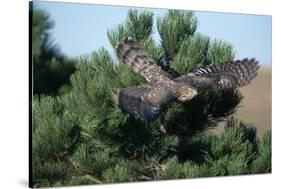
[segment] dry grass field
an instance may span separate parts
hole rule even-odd
[[[264,68],[262,64],[260,71],[259,69],[258,75],[249,85],[244,87],[240,89],[240,91],[244,97],[242,101],[239,106],[238,111],[234,114],[237,118],[245,123],[251,124],[257,128],[257,133],[258,137],[262,137],[265,131],[271,128],[272,122],[272,77],[271,67],[265,67]],[[221,131],[222,127],[219,127],[212,131],[216,132]]]
[[[252,81],[250,85],[244,87],[239,90],[243,93],[244,98],[240,104],[241,107],[238,110],[236,114],[239,119],[247,123],[251,123],[258,128],[257,129],[258,136],[262,136],[266,130],[271,128],[272,122],[272,72],[270,67],[261,67],[257,77]]]

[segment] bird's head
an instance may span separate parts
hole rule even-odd
[[[179,90],[180,96],[178,98],[179,101],[184,102],[191,100],[196,94],[197,96],[197,90],[196,90],[193,88],[192,87],[183,85],[184,86],[180,86]]]

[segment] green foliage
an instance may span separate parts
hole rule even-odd
[[[165,50],[166,56],[169,58],[173,58],[178,52],[181,46],[181,43],[185,40],[189,38],[189,36],[193,35],[197,27],[197,20],[194,16],[193,12],[183,11],[169,10],[167,14],[163,17],[158,17],[157,20],[157,28],[161,38],[161,43],[163,47]]]
[[[49,15],[45,12],[41,10],[37,10],[32,12],[33,16],[32,25],[32,52],[34,57],[38,57],[40,54],[41,49],[43,46],[44,41],[48,40],[46,39],[49,35],[48,34],[48,30],[52,28],[54,25],[55,24],[51,21],[50,20]]]
[[[244,174],[248,173],[249,167],[250,162],[255,158],[256,153],[256,141],[253,141],[251,137],[254,132],[255,134],[255,129],[250,127],[246,127],[243,123],[239,123],[231,118],[227,124],[224,134],[217,138],[211,141],[210,145],[210,149],[207,153],[206,159],[213,167],[212,171],[214,175],[233,175]]]
[[[205,177],[216,176],[237,175],[255,173],[267,173],[271,172],[271,148],[270,144],[271,138],[270,131],[266,134],[261,142],[257,142],[255,139],[255,129],[238,122],[231,118],[227,123],[225,130],[220,136],[197,136],[190,138],[184,138],[178,150],[178,156],[168,159],[163,165],[165,168],[160,177],[164,179],[175,178],[184,178]],[[262,151],[266,149],[266,153]]]
[[[127,179],[130,178],[130,174],[127,169],[126,167],[121,166],[117,164],[116,166],[106,170],[103,174],[103,177],[105,181],[105,183],[111,183],[122,182],[131,181]]]
[[[141,41],[149,39],[153,33],[153,14],[150,12],[146,12],[138,13],[138,11],[134,10],[129,10],[127,19],[125,23],[121,25],[118,25],[117,28],[106,31],[110,42],[113,47],[115,47],[119,41],[121,41],[126,37],[131,37],[138,41]]]
[[[79,135],[80,131],[78,127],[79,123],[76,116],[65,110],[59,99],[55,99],[50,97],[45,97],[39,100],[34,100],[33,113],[34,120],[33,121],[33,130],[34,134],[33,139],[33,151],[39,156],[43,159],[50,159],[57,160],[63,158],[67,154],[71,152],[74,144],[79,140]],[[41,147],[44,146],[44,148]]]
[[[235,53],[233,51],[233,46],[230,44],[220,40],[216,40],[216,39],[210,43],[208,51],[207,58],[209,61],[209,63],[212,63],[217,64],[233,60],[234,58]]]
[[[73,160],[77,163],[77,167],[82,171],[88,174],[93,175],[98,178],[100,178],[102,174],[102,171],[114,165],[114,162],[112,161],[110,153],[108,151],[97,149],[92,147],[92,148],[89,147],[85,144],[81,144],[77,149],[73,156]]]
[[[207,91],[199,95],[192,100],[184,104],[175,102],[170,104],[164,113],[164,122],[167,132],[183,137],[193,136],[195,134],[204,130],[217,126],[217,122],[225,120],[226,117],[232,114],[242,98],[240,94],[236,92],[221,92]]]
[[[76,116],[67,111],[59,98],[47,97],[39,98],[33,98],[33,125],[32,144],[33,172],[33,177],[34,181],[44,185],[45,180],[51,183],[50,184],[67,177],[69,169],[71,169],[68,164],[68,156],[72,154],[75,150],[78,143],[82,140],[80,136],[80,130],[79,123]]]
[[[161,174],[160,178],[162,179],[181,178],[181,179],[185,178],[204,177],[210,176],[211,172],[209,168],[206,164],[199,165],[191,161],[187,161],[184,163],[179,163],[178,159],[175,157],[174,157],[170,159],[163,165],[164,168],[162,173]]]
[[[271,151],[272,147],[271,142],[271,130],[269,130],[263,137],[263,138],[262,142],[258,144],[258,150],[257,158],[253,161],[252,165],[252,169],[251,173],[266,173],[271,172],[271,166],[272,158]]]
[[[128,13],[127,27],[132,37],[139,41],[145,40],[151,37],[151,36],[153,32],[152,28],[153,26],[153,14],[150,12],[143,12],[140,14],[135,10],[129,10]]]
[[[32,104],[33,114],[33,140],[32,144],[33,164],[33,184],[38,187],[125,182],[185,178],[203,177],[271,172],[271,136],[269,131],[260,142],[257,138],[255,129],[236,120],[228,117],[234,113],[242,98],[238,91],[224,92],[207,91],[197,96],[193,100],[186,103],[180,103],[176,102],[169,104],[165,111],[152,123],[144,124],[135,120],[119,108],[117,102],[118,89],[138,85],[145,82],[144,78],[135,73],[126,65],[116,60],[106,49],[102,48],[86,56],[82,56],[75,61],[75,72],[70,76],[71,90],[57,97],[40,95],[34,96]],[[217,64],[227,60],[232,60],[234,55],[232,46],[226,42],[214,40],[210,42],[210,38],[196,32],[197,22],[196,18],[192,12],[176,11],[170,11],[162,18],[157,18],[157,27],[162,41],[159,45],[152,39],[153,13],[146,12],[129,11],[126,22],[107,32],[109,40],[113,47],[124,37],[131,36],[139,41],[160,66],[174,77],[184,74],[197,67],[213,63]],[[220,135],[206,135],[205,130],[218,126],[218,122],[228,120],[224,132]],[[51,59],[48,63],[51,69],[61,73],[64,67],[55,59]],[[168,60],[168,64],[164,65],[163,60]]]
[[[114,73],[113,71],[112,60],[109,54],[105,49],[101,49],[99,52],[95,52],[87,58],[81,58],[75,66],[80,70],[70,78],[73,86],[73,93],[70,95],[76,95],[72,102],[74,106],[73,108],[74,110],[78,107],[81,107],[75,111],[80,111],[86,113],[88,110],[100,105],[102,107],[108,104],[110,96],[108,95],[109,91],[109,87],[112,81],[108,76]],[[95,64],[91,64],[89,63],[92,59],[95,60]],[[85,109],[85,111],[82,110]]]
[[[35,159],[33,159],[33,180],[35,184],[35,187],[40,187],[42,186],[47,187],[52,186],[58,181],[66,179],[69,175],[67,174],[71,171],[68,165],[64,162],[42,162],[38,161]]]
[[[50,19],[49,15],[44,11],[39,9],[30,10],[30,16],[32,19],[32,23],[30,23],[32,28],[32,53],[33,75],[33,94],[48,94],[50,95],[63,94],[67,92],[71,89],[69,81],[70,74],[72,74],[75,70],[74,65],[74,61],[69,59],[60,53],[60,51],[57,45],[53,43],[53,41],[50,36],[49,29],[53,28],[54,24]]]
[[[203,35],[198,33],[198,34],[193,35],[187,39],[183,41],[179,49],[179,51],[173,60],[173,63],[171,67],[175,70],[181,75],[186,73],[196,68],[196,67],[203,66],[207,61],[207,55],[209,42],[209,38]]]

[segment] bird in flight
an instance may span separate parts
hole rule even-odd
[[[173,101],[185,102],[190,100],[199,93],[208,89],[219,90],[234,90],[245,85],[249,84],[252,79],[256,77],[259,67],[258,62],[254,59],[246,59],[226,62],[221,64],[215,64],[206,66],[195,70],[179,77],[173,78],[158,66],[155,62],[136,41],[129,37],[117,44],[116,51],[118,57],[127,65],[137,73],[144,77],[148,83],[121,89],[118,92],[118,103],[121,109],[132,116],[136,119],[146,123],[154,121],[163,110],[167,104]]]

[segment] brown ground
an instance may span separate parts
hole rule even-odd
[[[272,73],[270,67],[264,67],[260,69],[257,77],[247,86],[240,89],[240,91],[244,97],[244,98],[240,104],[240,108],[238,110],[235,114],[236,117],[243,122],[253,124],[257,129],[257,133],[259,137],[263,136],[266,130],[271,129],[272,119],[272,76],[271,78]],[[215,128],[215,132],[221,131],[223,129],[220,127],[216,129]]]

